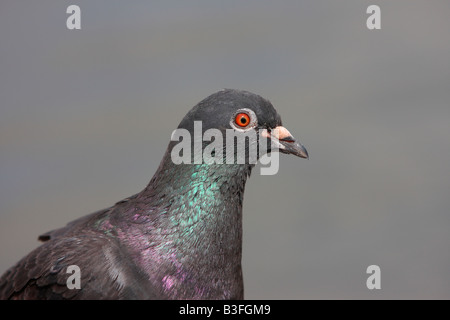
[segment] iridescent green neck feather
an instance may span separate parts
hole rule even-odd
[[[172,295],[189,293],[199,297],[233,298],[238,299],[243,297],[241,261],[242,253],[242,207],[245,183],[252,169],[252,165],[224,164],[186,164],[174,165],[170,160],[170,155],[167,151],[160,166],[147,187],[137,197],[133,208],[129,213],[136,222],[132,237],[129,242],[134,248],[143,269],[154,278],[155,283],[160,282],[167,283],[167,291]],[[146,239],[138,244],[135,239]],[[148,261],[158,262],[149,266]],[[183,293],[173,288],[182,288]],[[196,287],[188,286],[191,281]],[[152,207],[148,208],[148,203],[152,203]],[[164,270],[163,275],[158,271]],[[132,214],[139,211],[139,215]],[[148,210],[143,211],[144,206]]]

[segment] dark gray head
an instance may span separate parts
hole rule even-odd
[[[271,103],[271,102],[258,95],[246,91],[231,89],[225,89],[209,96],[200,102],[188,112],[179,125],[178,129],[185,129],[192,133],[194,132],[194,121],[201,121],[203,133],[209,129],[217,129],[224,133],[228,129],[233,129],[237,131],[246,132],[253,130],[257,133],[257,137],[265,139],[272,140],[274,145],[278,147],[279,151],[289,154],[293,154],[303,158],[308,158],[308,154],[305,148],[297,141],[293,137],[287,129],[282,126],[281,118]]]
[[[281,118],[270,102],[258,95],[246,91],[230,89],[225,89],[209,96],[200,102],[188,112],[180,124],[178,128],[184,128],[190,131],[193,130],[193,121],[202,121],[204,129],[216,128],[220,130],[227,129],[232,129],[229,122],[239,109],[251,109],[255,114],[258,121],[258,128],[274,128],[282,125]]]

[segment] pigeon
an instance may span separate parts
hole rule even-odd
[[[308,154],[304,146],[294,138],[282,124],[280,116],[270,102],[258,95],[242,90],[224,89],[209,96],[200,102],[187,113],[175,131],[183,133],[195,134],[196,124],[201,124],[201,133],[214,132],[217,147],[209,153],[215,157],[213,161],[195,158],[195,153],[184,149],[180,152],[174,152],[182,141],[172,138],[158,168],[149,183],[141,192],[120,201],[110,207],[85,216],[69,223],[64,227],[40,235],[38,239],[43,243],[3,274],[0,279],[0,299],[28,300],[145,299],[166,300],[191,299],[240,300],[244,298],[242,267],[242,206],[246,181],[255,165],[248,156],[251,142],[245,143],[245,161],[239,162],[236,158],[229,163],[217,161],[238,153],[234,145],[228,150],[224,136],[230,132],[255,133],[258,142],[266,142],[267,149],[258,148],[257,159],[276,151],[308,159]],[[186,146],[194,145],[194,150],[205,151],[209,141],[203,137],[198,150],[198,139],[187,140]],[[185,161],[178,161],[181,154]]]

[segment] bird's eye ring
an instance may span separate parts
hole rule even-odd
[[[248,125],[250,122],[250,118],[248,114],[246,113],[238,113],[235,117],[235,124],[238,126],[243,128],[244,127],[248,126]]]

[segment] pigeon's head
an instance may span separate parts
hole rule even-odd
[[[220,143],[226,145],[226,134],[241,134],[256,138],[255,142],[259,145],[262,141],[268,146],[266,151],[269,152],[275,147],[282,153],[291,154],[304,158],[308,158],[308,154],[306,150],[299,141],[296,140],[286,128],[282,126],[281,118],[271,103],[267,100],[258,95],[245,91],[230,89],[225,89],[209,96],[200,102],[188,112],[179,125],[177,129],[183,129],[191,134],[201,133],[202,145],[206,145],[205,141],[213,141],[216,137],[216,133],[222,135],[223,139]],[[258,159],[261,154],[258,153]],[[210,136],[214,136],[213,140]]]

